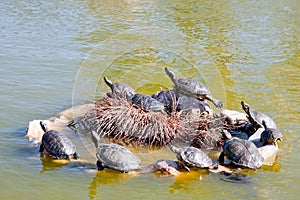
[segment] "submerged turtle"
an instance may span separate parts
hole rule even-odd
[[[172,151],[177,154],[177,159],[185,165],[187,170],[189,171],[188,166],[192,167],[205,168],[217,168],[217,165],[213,165],[212,159],[205,153],[201,150],[197,148],[193,147],[188,147],[178,148],[174,146],[171,145],[169,146]]]
[[[161,171],[162,173],[166,173],[177,176],[178,175],[181,173],[179,171],[186,169],[184,165],[180,162],[171,160],[169,160],[160,159],[155,162],[147,166],[146,165],[142,171],[147,172],[157,171]]]
[[[222,108],[223,106],[222,102],[219,100],[213,98],[210,92],[205,85],[198,81],[185,78],[177,78],[176,79],[175,74],[171,69],[165,68],[165,71],[175,85],[174,87],[177,92],[184,95],[197,98],[201,100],[206,100],[206,99],[210,101],[218,108]]]
[[[43,134],[42,141],[40,147],[40,152],[44,152],[44,148],[50,156],[56,159],[71,159],[69,158],[79,159],[79,157],[77,153],[76,152],[76,148],[74,144],[73,144],[71,140],[61,133],[55,130],[49,130],[46,124],[42,121],[40,121],[40,124],[42,128],[45,133]]]
[[[264,120],[266,124],[268,127],[269,128],[277,129],[277,128],[276,124],[272,118],[265,114],[252,109],[250,107],[246,102],[242,101],[241,100],[241,104],[243,109],[247,115],[250,122],[253,125],[255,129],[255,132],[258,128],[262,128],[263,126],[262,121]]]
[[[91,136],[92,134],[92,139],[97,149],[96,156],[98,160],[97,159],[97,164],[98,170],[102,170],[106,167],[117,170],[123,172],[127,172],[138,169],[140,168],[140,164],[141,162],[139,158],[127,149],[125,147],[115,144],[108,144],[100,143],[100,138],[98,134],[96,132],[92,131]]]
[[[260,167],[263,163],[264,159],[260,153],[255,145],[255,144],[250,141],[241,139],[240,138],[232,137],[230,133],[228,131],[224,130],[224,134],[227,139],[224,144],[223,146],[223,150],[219,157],[219,161],[222,165],[224,162],[225,155],[227,159],[234,164],[238,166],[255,169]]]
[[[277,142],[282,140],[282,133],[277,129],[267,127],[266,123],[263,119],[262,123],[265,129],[261,134],[260,142],[264,143],[262,144],[264,145],[271,144],[276,146],[277,148]]]
[[[110,87],[112,92],[107,94],[110,97],[114,97],[123,98],[127,100],[128,101],[130,101],[131,97],[136,93],[134,89],[133,89],[129,86],[127,84],[121,83],[113,83],[106,77],[104,77],[104,82]]]
[[[134,94],[131,99],[132,104],[140,108],[145,111],[150,111],[157,112],[166,113],[164,109],[164,104],[163,104],[157,100],[149,96],[142,94]]]

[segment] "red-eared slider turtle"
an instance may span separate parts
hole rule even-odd
[[[255,169],[260,167],[263,163],[264,159],[260,153],[259,152],[256,146],[251,141],[240,139],[241,138],[232,137],[228,131],[224,130],[224,136],[227,138],[223,146],[223,150],[219,157],[219,160],[220,164],[224,164],[224,157],[226,156],[227,159],[231,162],[237,166],[238,166]]]
[[[252,109],[250,107],[246,102],[242,101],[241,100],[241,104],[243,109],[247,115],[248,118],[251,124],[255,127],[255,132],[258,128],[262,128],[263,126],[262,121],[264,120],[266,124],[268,127],[269,128],[277,129],[277,128],[276,124],[272,118],[265,114]]]
[[[100,138],[98,134],[96,132],[92,131],[91,136],[92,134],[92,139],[97,149],[96,156],[98,160],[97,159],[97,164],[98,170],[102,170],[106,167],[117,170],[123,172],[127,172],[138,169],[140,168],[140,164],[141,162],[139,158],[127,149],[124,147],[113,143],[109,144],[100,143]]]
[[[174,88],[178,93],[188,96],[197,98],[201,100],[206,100],[206,99],[210,101],[218,108],[222,108],[223,106],[222,102],[219,100],[213,98],[210,92],[205,85],[198,81],[185,78],[177,78],[176,79],[175,74],[171,69],[165,68],[165,71],[166,73],[170,78],[174,84],[175,85]]]
[[[263,119],[262,123],[265,129],[261,134],[260,142],[264,143],[263,144],[263,145],[272,144],[276,146],[277,148],[277,142],[282,140],[282,133],[277,129],[272,128],[268,128],[264,120]]]
[[[213,165],[212,159],[205,153],[201,150],[197,148],[193,147],[186,147],[178,148],[172,145],[170,145],[170,150],[177,154],[177,159],[181,162],[187,167],[190,166],[190,167],[205,168],[217,168],[217,165]],[[188,168],[185,169],[189,170]]]
[[[180,111],[188,112],[194,109],[200,111],[200,113],[207,111],[210,112],[211,110],[209,104],[208,105],[205,101],[201,101],[195,98],[179,94],[179,96],[177,102],[177,109],[178,113]]]
[[[45,133],[43,134],[42,141],[40,147],[40,152],[44,152],[44,148],[50,156],[56,159],[71,159],[69,158],[79,159],[79,157],[76,152],[76,148],[74,144],[73,144],[71,140],[61,133],[55,130],[48,130],[48,128],[46,124],[42,121],[40,121],[40,124],[42,128]]]
[[[176,111],[177,102],[176,95],[174,91],[175,90],[162,90],[162,91],[154,93],[151,97],[157,100],[163,104],[164,104],[165,108],[165,110],[169,113]]]
[[[110,87],[112,92],[107,94],[110,97],[114,97],[123,98],[127,100],[128,101],[130,101],[131,97],[136,93],[134,89],[133,89],[129,86],[127,84],[121,83],[113,83],[106,77],[104,77],[104,82]]]
[[[136,106],[140,108],[145,111],[150,111],[157,112],[166,113],[164,109],[164,104],[161,103],[157,100],[149,96],[142,94],[134,94],[131,99],[131,103]]]
[[[181,173],[179,171],[186,169],[184,165],[180,162],[171,160],[168,160],[160,159],[155,162],[149,165],[144,167],[142,171],[143,172],[161,171],[162,173],[166,173],[177,176],[178,175]]]

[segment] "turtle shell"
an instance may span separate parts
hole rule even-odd
[[[113,169],[124,172],[128,172],[139,168],[141,162],[139,158],[127,149],[125,147],[115,144],[99,144],[96,155],[99,162],[100,160],[101,164]]]
[[[45,133],[44,134],[42,138],[42,145],[43,147],[51,157],[59,159],[70,159],[70,157],[73,157],[77,159],[76,148],[72,141],[63,134],[57,131],[53,130],[50,130]]]
[[[254,169],[259,168],[263,163],[264,159],[260,153],[259,152],[256,146],[250,141],[237,138],[236,139],[235,137],[231,139],[226,141],[223,146],[223,150],[225,155],[227,159],[236,165],[244,167],[246,167]]]
[[[201,150],[197,148],[193,147],[189,147],[177,148],[172,147],[171,150],[177,153],[177,159],[185,164],[185,165],[195,167],[203,168],[207,168],[213,165],[211,158],[205,153]]]
[[[248,116],[250,122],[255,124],[254,125],[254,126],[258,126],[258,128],[263,127],[263,122],[264,120],[268,128],[278,129],[277,128],[277,126],[273,119],[269,116],[263,113],[257,111],[250,108],[249,104],[243,101],[241,101],[241,104],[243,109]]]
[[[151,97],[157,100],[163,104],[164,104],[165,108],[168,113],[170,113],[176,110],[177,99],[174,90],[162,90],[164,91],[157,92],[153,94],[152,95]]]
[[[179,97],[177,103],[177,111],[183,111],[188,112],[192,110],[193,109],[199,110],[201,113],[205,111],[210,110],[210,106],[205,102],[192,97],[190,97],[183,95],[179,95]]]
[[[145,111],[151,111],[165,113],[164,108],[164,104],[163,104],[157,100],[149,96],[142,94],[134,94],[131,100],[133,105],[135,105]]]
[[[104,77],[104,81],[110,88],[112,92],[107,94],[109,97],[114,98],[123,98],[129,100],[130,100],[132,96],[136,93],[134,89],[133,89],[129,86],[127,84],[121,83],[112,83],[108,78]]]
[[[171,70],[167,68],[165,68],[165,71],[166,73],[170,78],[174,84],[175,85],[174,88],[176,92],[187,96],[197,98],[201,100],[205,100],[206,99],[210,101],[218,108],[222,108],[223,106],[222,102],[212,97],[210,92],[206,86],[197,80],[193,79],[181,78],[175,78],[175,73]]]

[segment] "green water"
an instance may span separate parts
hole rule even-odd
[[[300,5],[298,1],[165,1],[78,1],[15,1],[0,1],[0,96],[0,162],[1,170],[0,199],[187,199],[296,199],[299,193],[300,175],[299,165],[300,75]],[[227,183],[221,180],[219,175],[201,170],[175,178],[158,176],[154,174],[130,175],[106,171],[97,173],[84,166],[72,165],[60,165],[50,162],[41,162],[38,150],[25,138],[25,130],[29,121],[35,119],[46,119],[74,105],[86,102],[109,88],[103,86],[101,76],[107,76],[113,80],[126,83],[138,91],[149,94],[162,88],[170,88],[172,84],[162,70],[166,66],[174,68],[180,76],[196,78],[206,83],[214,96],[222,100],[226,108],[240,110],[239,100],[244,100],[258,110],[266,113],[273,117],[284,136],[277,159],[273,166],[249,172],[252,182],[248,184]]]

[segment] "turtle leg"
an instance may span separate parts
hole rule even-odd
[[[225,155],[223,150],[219,156],[219,162],[220,164],[224,164],[224,159]]]
[[[76,152],[73,154],[73,158],[77,160],[80,159],[80,158]]]
[[[44,145],[42,143],[40,146],[39,152],[41,152],[41,154],[44,150]]]
[[[100,170],[104,170],[105,167],[104,166],[101,162],[101,161],[98,160],[96,164],[99,171]]]
[[[217,108],[221,109],[223,106],[223,105],[222,101],[216,99],[211,96],[207,96],[206,99],[212,102]]]

